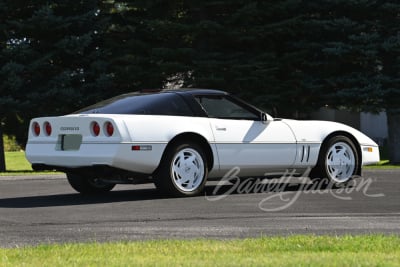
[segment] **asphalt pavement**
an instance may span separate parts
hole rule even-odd
[[[221,239],[300,234],[329,234],[333,235],[374,233],[400,235],[400,169],[364,171],[363,177],[355,179],[353,184],[346,188],[331,188],[323,189],[316,187],[303,178],[284,178],[261,181],[257,179],[237,180],[230,180],[231,183],[212,182],[208,183],[205,195],[189,198],[167,198],[159,194],[153,185],[118,185],[111,193],[101,196],[83,196],[76,193],[69,185],[64,175],[48,176],[0,177],[0,247],[12,247],[52,243],[131,240],[208,238]]]

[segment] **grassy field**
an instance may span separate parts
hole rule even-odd
[[[389,160],[381,160],[378,164],[374,165],[364,166],[364,168],[369,169],[387,169],[400,168],[400,165],[396,165],[390,164]]]
[[[7,152],[5,153],[6,161],[6,169],[10,171],[32,171],[32,169],[30,163],[26,160],[24,152]]]
[[[271,237],[237,240],[191,240],[187,241],[179,240],[141,241],[134,242],[75,244],[51,245],[42,245],[35,247],[8,249],[0,249],[0,266],[400,266],[400,237],[388,236],[345,236],[341,237],[317,236],[292,236],[290,237]]]
[[[13,175],[32,175],[33,173],[38,174],[53,174],[57,172],[37,172],[33,171],[30,164],[25,157],[25,153],[21,151],[17,151],[19,152],[5,152],[6,166],[6,172],[0,173],[0,176]]]

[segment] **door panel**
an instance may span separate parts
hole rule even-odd
[[[291,130],[286,124],[281,121],[272,121],[265,124],[260,121],[223,119],[210,119],[211,126],[213,130],[220,163],[220,171],[225,172],[235,167],[241,167],[241,175],[264,175],[267,171],[275,169],[285,169],[291,167],[295,161],[296,151],[296,140]]]

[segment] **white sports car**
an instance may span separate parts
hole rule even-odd
[[[379,162],[379,148],[375,142],[359,131],[339,123],[323,121],[300,121],[274,118],[260,110],[222,91],[199,89],[181,89],[130,93],[118,96],[65,116],[36,118],[31,121],[26,149],[26,156],[35,170],[58,170],[66,173],[69,182],[74,189],[82,193],[100,193],[110,191],[116,184],[125,183],[154,182],[157,188],[165,193],[176,196],[191,196],[200,194],[203,190],[207,179],[222,177],[236,166],[240,168],[240,177],[261,176],[272,173],[278,175],[286,172],[302,174],[306,170],[311,168],[310,178],[314,180],[326,178],[332,183],[339,184],[348,182],[353,176],[361,175],[361,166]]]

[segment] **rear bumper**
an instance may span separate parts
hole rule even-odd
[[[126,143],[117,143],[119,144],[109,143],[102,144],[96,143],[83,143],[77,151],[65,151],[57,150],[56,144],[46,143],[28,143],[26,149],[26,157],[35,169],[57,169],[62,171],[62,169],[71,169],[84,168],[98,166],[107,166],[132,172],[149,174],[153,173],[159,164],[164,150],[167,144],[145,144],[151,147],[151,150],[132,150],[132,147],[138,144]]]
[[[54,171],[54,170],[63,172],[68,173],[76,173],[80,175],[86,175],[89,177],[93,177],[102,178],[108,180],[114,180],[118,179],[119,181],[114,183],[125,183],[128,178],[129,183],[137,182],[141,182],[145,181],[148,182],[150,175],[145,173],[141,173],[124,170],[112,167],[105,165],[96,165],[88,167],[80,167],[74,168],[59,166],[55,166],[43,164],[32,164],[32,169],[38,171]]]

